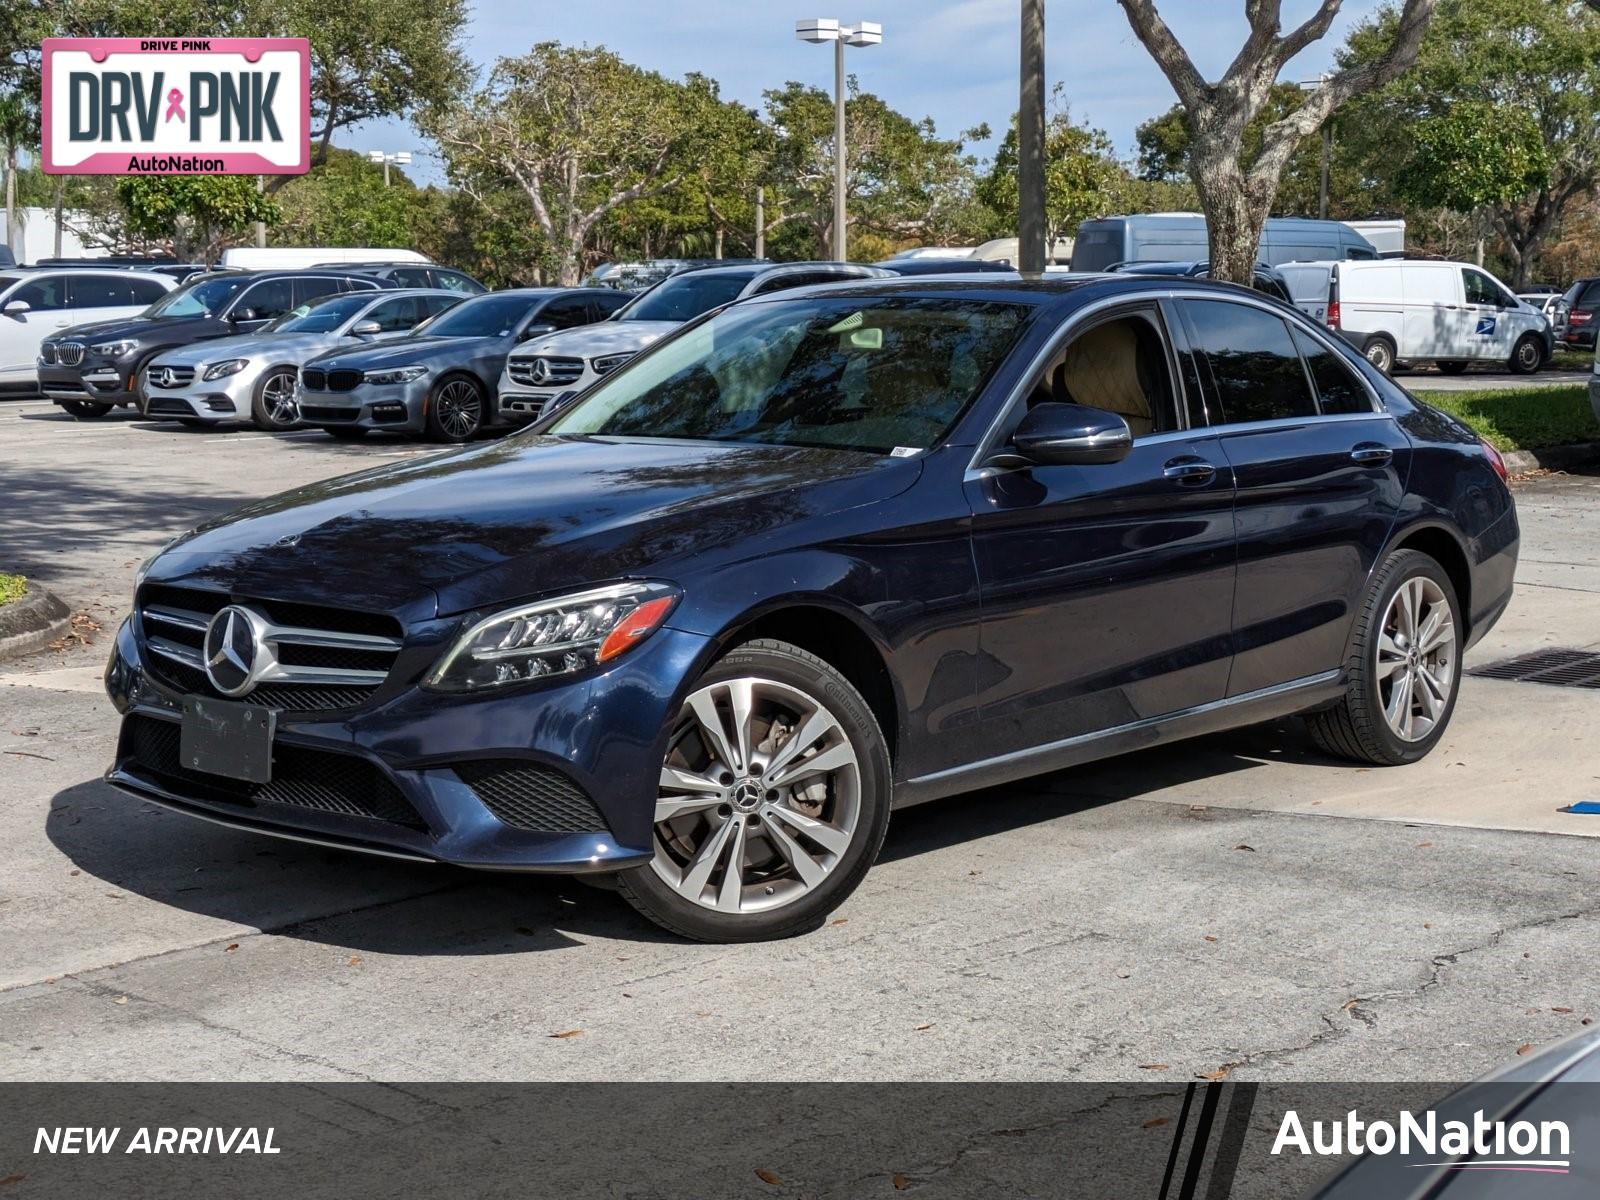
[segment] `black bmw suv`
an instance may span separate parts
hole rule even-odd
[[[42,341],[37,368],[41,392],[76,417],[102,417],[117,405],[139,404],[136,383],[143,366],[159,353],[203,340],[253,331],[303,304],[329,294],[396,286],[388,281],[337,271],[277,271],[208,273],[171,292],[136,317],[75,326]]]

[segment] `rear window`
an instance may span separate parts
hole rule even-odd
[[[1239,423],[1315,415],[1317,411],[1304,368],[1286,322],[1280,317],[1250,305],[1210,300],[1184,302],[1184,309],[1193,333],[1193,340],[1209,367],[1214,389],[1226,423]]]
[[[1074,243],[1071,261],[1071,269],[1076,272],[1090,272],[1103,271],[1111,265],[1124,259],[1124,232],[1121,222],[1114,224],[1104,224],[1094,229],[1088,222],[1080,225]]]
[[[1335,353],[1298,328],[1292,330],[1295,343],[1304,358],[1316,388],[1320,412],[1325,415],[1372,412],[1372,405],[1366,390],[1349,365]]]
[[[1307,302],[1326,303],[1330,297],[1331,271],[1327,268],[1284,266],[1279,269],[1288,287],[1291,297],[1297,302]]]

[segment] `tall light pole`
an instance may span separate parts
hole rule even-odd
[[[1046,198],[1044,161],[1045,117],[1044,0],[1021,0],[1020,93],[1018,119],[1018,178],[1019,200],[1018,231],[1018,270],[1025,274],[1043,274],[1046,264]]]
[[[1327,219],[1329,204],[1329,185],[1333,134],[1331,119],[1324,122],[1321,131],[1321,154],[1319,192],[1319,219]],[[1331,76],[1324,74],[1312,80],[1301,81],[1296,85],[1303,91],[1315,91],[1326,83]]]
[[[846,217],[845,81],[844,46],[865,47],[880,44],[882,40],[882,25],[874,22],[861,22],[855,26],[844,26],[835,18],[814,18],[795,22],[795,31],[798,39],[815,44],[833,42],[835,50],[835,114],[834,155],[835,161],[833,243],[834,259],[845,262],[847,256]]]
[[[390,153],[380,150],[373,150],[368,152],[369,161],[383,166],[385,187],[390,186],[390,171],[391,165],[409,165],[412,160],[412,152],[404,151]]]

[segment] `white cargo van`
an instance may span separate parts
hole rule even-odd
[[[414,250],[387,248],[335,247],[234,247],[223,251],[219,266],[225,269],[266,270],[302,269],[310,267],[340,264],[416,262],[426,264],[432,260]]]
[[[1434,362],[1443,373],[1458,373],[1474,362],[1499,362],[1518,374],[1530,374],[1541,368],[1554,351],[1549,321],[1488,273],[1472,264],[1402,259],[1284,264],[1280,267],[1295,305],[1345,338],[1382,371],[1389,373],[1397,362]]]

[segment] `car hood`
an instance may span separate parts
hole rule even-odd
[[[680,327],[680,323],[664,321],[607,321],[545,335],[522,344],[514,352],[518,357],[542,354],[582,357],[592,357],[616,353],[639,351]]]
[[[192,333],[214,327],[216,319],[207,317],[163,318],[152,319],[133,317],[124,317],[74,326],[53,336],[58,340],[62,338],[80,339],[93,338],[97,341],[105,341],[125,339],[154,341],[158,344],[172,336],[181,340]]]
[[[822,449],[674,441],[522,436],[479,447],[328,480],[255,503],[201,527],[168,549],[151,565],[149,580],[230,591],[234,595],[402,613],[413,619],[490,607],[624,577],[652,576],[668,579],[709,564],[712,556],[748,557],[795,523],[882,501],[912,485],[921,469],[920,461]]]
[[[500,339],[481,337],[439,337],[417,336],[386,341],[380,345],[336,350],[322,355],[313,360],[316,366],[327,369],[343,368],[371,371],[437,361],[440,357],[463,353],[470,355]]]
[[[158,364],[193,365],[231,358],[270,357],[278,360],[291,361],[318,353],[338,344],[339,336],[331,333],[267,333],[235,336],[213,339],[164,352],[153,361]]]

